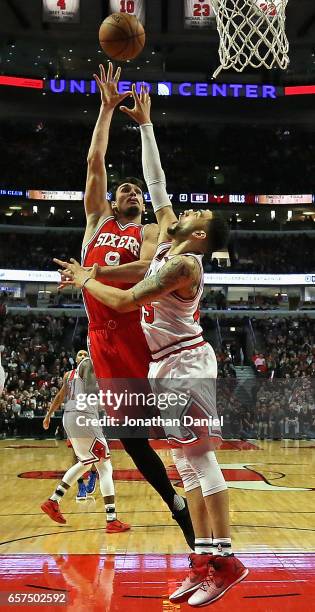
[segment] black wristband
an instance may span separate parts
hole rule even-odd
[[[84,282],[82,285],[81,289],[83,289],[85,285],[86,285],[89,280],[91,280],[91,277],[88,277]]]

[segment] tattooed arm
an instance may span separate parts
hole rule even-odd
[[[142,280],[132,288],[128,290],[123,290],[109,286],[105,286],[101,283],[95,280],[92,275],[83,268],[75,260],[71,260],[72,263],[65,262],[68,268],[72,272],[73,276],[72,284],[87,291],[97,299],[109,307],[120,312],[127,312],[135,310],[145,304],[156,301],[164,295],[175,291],[183,298],[189,298],[194,296],[200,279],[200,268],[195,259],[189,256],[177,255],[170,260],[162,267],[158,273]]]

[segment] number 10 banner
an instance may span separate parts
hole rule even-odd
[[[43,22],[58,23],[62,22],[65,23],[80,23],[80,0],[43,0]]]
[[[145,0],[109,0],[109,14],[120,12],[125,13],[132,15],[136,15],[140,22],[145,26]]]
[[[200,28],[207,27],[211,26],[215,17],[214,11],[213,11],[210,0],[201,0],[197,1],[193,0],[184,0],[184,4],[185,12],[184,16],[185,20],[184,22],[185,28]]]

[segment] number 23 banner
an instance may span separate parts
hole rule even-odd
[[[80,0],[43,0],[43,21],[52,23],[57,22],[80,23]]]
[[[215,15],[209,0],[201,0],[197,1],[191,0],[184,0],[185,14],[185,20],[184,22],[185,28],[201,28],[210,26],[213,22]]]
[[[120,12],[125,13],[132,15],[136,15],[140,22],[145,26],[145,0],[109,0],[109,14]]]

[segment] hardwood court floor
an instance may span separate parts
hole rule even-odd
[[[85,502],[75,502],[76,490],[70,491],[62,502],[62,511],[67,521],[66,526],[55,523],[42,513],[39,506],[53,491],[59,478],[72,462],[72,455],[64,442],[29,440],[1,440],[0,453],[2,469],[2,501],[0,511],[0,568],[1,590],[18,589],[62,589],[69,594],[70,602],[65,609],[91,612],[127,610],[131,612],[151,608],[151,612],[192,609],[186,604],[174,606],[168,602],[167,595],[186,571],[188,547],[166,507],[157,495],[142,479],[129,458],[116,442],[112,443],[112,459],[115,471],[117,503],[120,518],[132,523],[132,531],[121,534],[109,535],[104,533],[103,503],[98,490]],[[247,579],[214,605],[219,612],[229,603],[238,609],[262,612],[285,610],[289,612],[315,608],[315,442],[289,441],[277,442],[226,442],[217,455],[230,489],[231,518],[234,549],[251,570]],[[162,440],[155,443],[174,483],[180,484],[168,447]]]

